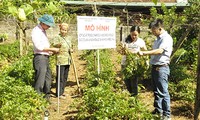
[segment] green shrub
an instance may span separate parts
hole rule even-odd
[[[29,85],[33,85],[34,79],[33,81],[33,76],[34,72],[32,64],[32,55],[30,54],[28,55],[27,55],[23,57],[22,57],[16,61],[16,62],[12,64],[12,68],[11,66],[7,71],[8,76],[15,78],[15,80],[23,81],[24,82]]]
[[[137,76],[141,78],[148,78],[149,72],[149,60],[148,56],[140,56],[136,54],[130,54],[132,53],[128,54],[127,53],[127,58],[126,62],[127,64],[124,70],[122,71],[125,78],[126,79],[127,79],[133,76]]]
[[[99,75],[94,68],[95,64],[94,55],[93,51],[88,52],[87,56],[83,57],[87,60],[86,70],[87,68],[86,79],[86,86],[84,89],[83,101],[81,104],[81,108],[77,116],[77,119],[84,120],[89,120],[87,119],[96,120],[125,120],[146,119],[150,119],[154,117],[147,110],[145,106],[141,102],[136,99],[138,98],[130,97],[129,91],[124,91],[119,87],[116,86],[120,86],[116,79],[115,80],[116,73],[114,72],[114,68],[111,60],[112,60],[111,56],[112,53],[108,50],[101,50],[100,53],[100,62],[101,70]]]
[[[17,60],[15,59],[19,58],[19,41],[17,41],[11,44],[6,44],[0,45],[0,59],[4,59],[4,58],[8,60],[9,62],[12,61]]]
[[[97,65],[97,60],[94,60],[94,55],[97,53],[94,51],[86,52],[86,54],[89,54],[85,57],[87,60],[87,68],[86,66],[87,72],[86,77],[87,81],[85,82],[87,82],[87,86],[90,87],[97,86],[98,84],[98,79],[103,79],[101,80],[110,81],[108,82],[112,83],[116,74],[113,70],[114,69],[113,66],[115,66],[111,63],[111,59],[108,59],[108,57],[110,53],[110,51],[108,50],[102,50],[99,52],[100,56],[100,72],[98,75],[97,68],[98,66],[94,64],[96,63]],[[84,54],[83,56],[85,56]]]
[[[23,82],[17,81],[13,78],[12,77],[0,76],[0,95],[1,93],[0,102],[0,113],[1,119],[10,120],[24,120],[31,119],[40,120],[41,118],[41,113],[45,107],[46,107],[47,103],[43,97],[37,94],[31,86],[27,85]]]
[[[88,88],[84,93],[83,100],[84,101],[82,104],[81,109],[78,115],[78,119],[83,120],[87,119],[98,120],[128,120],[145,119],[149,119],[153,117],[146,109],[146,107],[135,98],[129,96],[129,93],[119,90],[121,89],[116,90],[108,83],[102,83],[102,84],[95,87]]]
[[[0,42],[3,42],[8,39],[8,34],[6,33],[2,33],[4,34],[0,34]]]
[[[39,94],[35,92],[34,88],[32,87],[33,81],[33,71],[31,54],[24,56],[19,59],[16,59],[16,62],[10,63],[11,65],[1,71],[0,80],[0,95],[1,93],[0,102],[0,119],[11,120],[26,120],[28,119],[41,120],[41,115],[43,112],[44,108],[48,105],[47,101],[43,98],[43,95],[39,95]]]
[[[192,102],[194,103],[195,97],[195,93],[196,85],[194,79],[189,78],[187,79],[181,80],[178,84],[170,83],[169,86],[169,90],[172,97],[172,99],[177,100],[183,100],[187,101]]]

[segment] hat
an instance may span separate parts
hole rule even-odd
[[[51,15],[45,14],[37,20],[39,20],[39,21],[51,27],[54,26],[54,19]]]

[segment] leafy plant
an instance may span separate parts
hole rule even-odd
[[[34,119],[38,120],[41,119],[41,113],[43,110],[47,105],[47,103],[45,99],[43,99],[42,95],[37,94],[31,85],[26,85],[23,81],[17,80],[15,78],[7,76],[7,74],[5,73],[1,75],[0,76],[0,95],[1,93],[0,102],[0,113],[1,119],[23,120],[28,119]]]
[[[13,63],[12,67],[11,67],[6,71],[8,75],[9,76],[15,78],[15,80],[23,81],[24,82],[29,85],[33,85],[34,79],[33,81],[33,77],[34,71],[33,73],[32,59],[32,55],[30,54],[26,56],[19,59],[17,62]]]
[[[153,117],[145,108],[146,107],[135,98],[133,97],[130,98],[128,93],[120,90],[120,89],[115,90],[110,84],[106,82],[99,85],[95,87],[88,88],[84,93],[83,100],[84,101],[81,107],[81,109],[78,115],[78,119],[83,119],[110,120],[120,120],[124,119],[125,120],[130,119],[128,120],[143,119],[149,119]]]
[[[117,87],[119,83],[117,82],[115,78],[115,74],[113,70],[113,65],[111,59],[111,55],[112,53],[108,50],[101,50],[100,53],[101,72],[99,75],[96,70],[95,72],[94,69],[94,51],[87,51],[87,56],[83,57],[87,60],[87,66],[86,85],[84,91],[83,98],[83,102],[81,103],[81,107],[80,111],[77,116],[77,119],[84,120],[88,119],[101,120],[125,120],[130,119],[128,120],[143,119],[149,119],[154,118],[141,102],[137,100],[137,98],[132,97],[131,98],[129,93],[128,92],[123,90],[119,87]],[[84,53],[83,56],[85,55]]]
[[[195,88],[196,88],[194,79],[189,78],[187,79],[181,80],[178,84],[174,84],[170,83],[169,85],[169,89],[173,99],[178,100],[183,100],[194,103],[195,95]]]
[[[6,33],[2,33],[4,34],[0,34],[0,42],[3,42],[8,39],[8,34]]]
[[[5,44],[0,46],[0,58],[4,59],[4,58],[8,60],[10,62],[18,58],[19,56],[19,41],[17,41],[11,44]]]
[[[1,57],[4,58],[8,59],[10,61],[7,66],[2,69],[1,68],[0,81],[0,95],[1,93],[0,102],[0,119],[17,120],[33,119],[37,120],[41,120],[41,115],[43,112],[44,108],[48,105],[47,101],[43,98],[43,95],[39,95],[39,94],[35,92],[34,88],[32,87],[33,81],[33,74],[32,61],[31,54],[24,56],[19,58],[16,52],[18,52],[18,47],[17,47],[19,42],[16,42],[12,44],[3,44],[5,45],[0,47],[2,51]],[[11,61],[15,60],[15,62]]]
[[[88,79],[87,83],[88,85],[86,86],[91,87],[98,85],[98,79],[101,79],[106,81],[110,81],[110,83],[112,83],[114,79],[115,75],[115,72],[113,72],[113,64],[112,64],[110,59],[107,59],[110,53],[110,51],[108,50],[104,50],[100,51],[100,73],[97,72],[97,65],[94,64],[98,62],[95,60],[94,59],[94,55],[96,54],[95,51],[91,51],[86,53],[91,53],[86,56],[87,62],[87,68],[86,68],[87,70],[86,79]]]
[[[122,71],[125,78],[126,79],[127,79],[133,76],[137,76],[143,78],[148,78],[149,66],[149,60],[148,56],[140,56],[136,54],[133,54],[129,53],[128,55],[127,53],[126,65],[125,69]]]

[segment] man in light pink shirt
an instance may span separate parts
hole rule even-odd
[[[34,28],[33,29],[31,35],[34,48],[34,52],[33,65],[35,72],[35,78],[34,76],[35,83],[34,87],[38,94],[44,93],[46,95],[44,96],[48,101],[50,96],[51,81],[52,83],[51,70],[49,64],[49,55],[51,54],[55,54],[59,52],[59,48],[51,48],[50,45],[49,41],[46,34],[46,30],[53,26],[54,26],[54,18],[50,15],[46,14],[44,15],[38,19],[41,22]]]

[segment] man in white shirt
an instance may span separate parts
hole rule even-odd
[[[48,100],[50,96],[51,80],[52,80],[51,76],[51,72],[49,64],[49,55],[53,53],[57,53],[59,52],[59,48],[50,48],[50,44],[46,34],[46,30],[53,26],[54,26],[54,18],[50,15],[46,14],[44,15],[38,19],[41,22],[34,28],[33,29],[31,35],[33,44],[34,46],[34,51],[33,66],[35,71],[35,75],[34,77],[35,83],[34,88],[39,94],[43,93],[45,94],[45,98]]]

